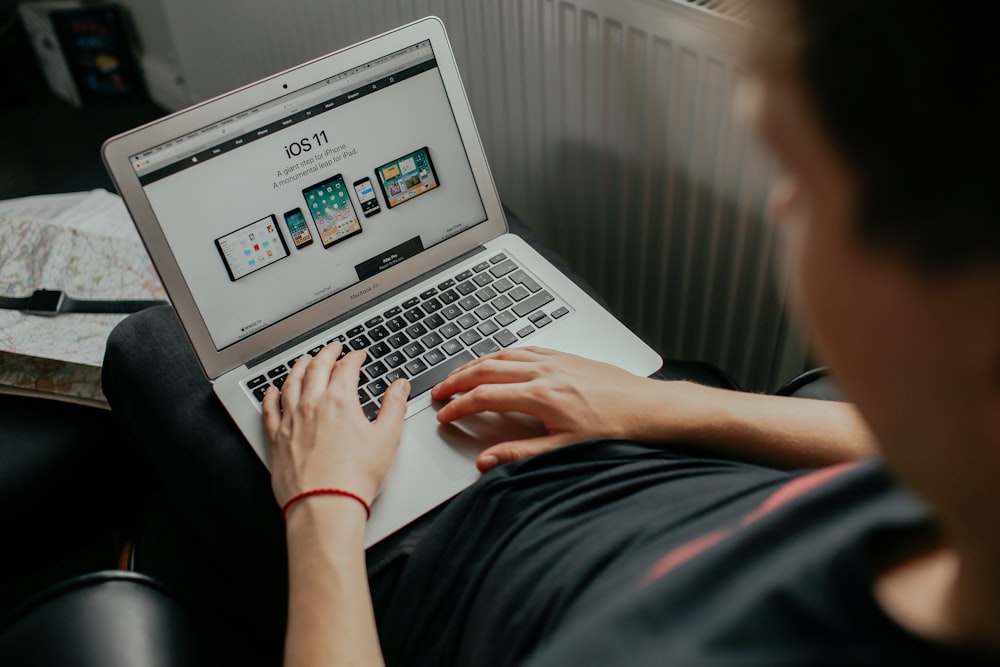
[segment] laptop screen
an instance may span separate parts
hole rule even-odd
[[[231,345],[488,219],[430,42],[425,40],[131,156],[131,164],[218,351]]]

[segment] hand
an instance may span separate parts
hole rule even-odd
[[[399,444],[409,391],[409,382],[399,379],[389,387],[383,397],[380,413],[374,422],[369,422],[359,404],[356,390],[361,366],[367,355],[362,351],[353,351],[337,362],[342,347],[338,342],[326,346],[315,358],[305,355],[294,365],[280,393],[273,387],[268,390],[263,401],[264,426],[270,442],[272,459],[272,487],[280,505],[298,493],[318,488],[338,488],[356,493],[370,503],[381,489]]]
[[[483,451],[477,459],[479,470],[485,471],[500,463],[517,460],[568,444],[601,437],[638,437],[642,430],[642,423],[649,410],[647,404],[651,380],[634,375],[617,367],[576,356],[540,348],[529,347],[504,350],[473,361],[457,369],[431,391],[435,400],[453,399],[438,412],[438,421],[448,423],[466,416],[486,411],[523,413],[541,419],[546,431],[545,436],[497,444]]]

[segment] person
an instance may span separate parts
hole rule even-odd
[[[274,505],[252,509],[276,532],[278,507],[286,507],[288,606],[285,665],[392,664],[445,665],[996,664],[1000,659],[1000,517],[993,490],[1000,466],[1000,207],[993,150],[1000,136],[989,101],[990,23],[900,0],[773,0],[759,14],[743,107],[782,169],[770,202],[796,283],[796,309],[851,404],[748,394],[686,382],[640,378],[589,360],[535,348],[509,349],[468,363],[432,390],[443,424],[486,410],[524,412],[543,420],[546,436],[492,446],[478,458],[483,478],[376,557],[362,549],[366,505],[376,498],[399,441],[408,388],[403,380],[389,388],[377,421],[368,423],[353,396],[363,352],[340,355],[337,343],[296,363],[281,391],[264,397],[264,421],[272,443]],[[152,333],[164,310],[130,319],[109,343],[106,384],[113,407],[134,429],[163,430],[150,452],[166,468],[169,448],[198,453],[187,479],[232,466],[232,451],[215,455],[225,416],[202,419],[210,427],[189,434],[192,416],[219,410],[208,404],[181,405],[174,415],[143,406],[159,395],[135,381],[148,358],[171,350],[136,351],[135,338]],[[188,517],[203,517],[233,502],[209,489],[190,501]],[[248,471],[248,486],[266,483],[261,473]],[[326,487],[345,493],[301,496]]]

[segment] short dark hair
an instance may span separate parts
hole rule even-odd
[[[859,190],[859,221],[862,239],[901,251],[921,268],[947,272],[972,264],[1000,265],[1000,108],[993,101],[1000,52],[994,22],[963,8],[912,0],[777,0],[787,20],[770,23],[798,33],[784,38],[793,46],[792,64],[814,106],[820,123],[855,174]]]

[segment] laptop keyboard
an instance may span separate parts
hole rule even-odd
[[[368,357],[359,376],[358,397],[369,420],[377,416],[382,395],[391,383],[400,377],[409,379],[411,386],[410,399],[415,398],[443,380],[450,371],[476,358],[513,345],[570,313],[569,307],[538,282],[505,253],[501,252],[462,270],[437,285],[400,300],[397,304],[329,339],[326,344],[340,341],[343,345],[342,357],[352,350],[367,350]],[[279,363],[244,382],[247,391],[259,403],[270,385],[281,388],[294,362],[304,354],[317,355],[325,345],[320,344],[290,356],[286,363]]]

